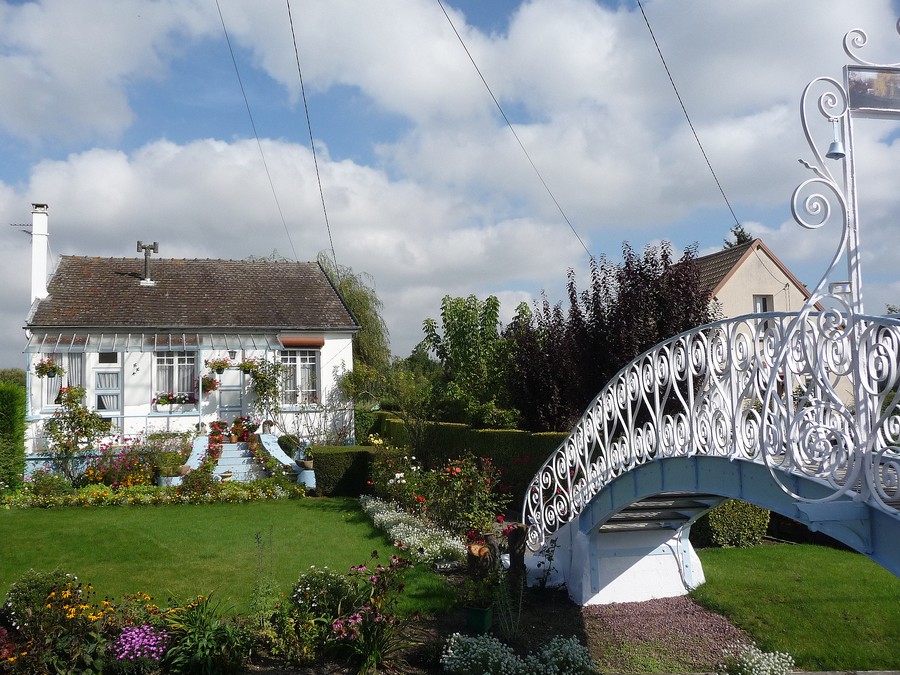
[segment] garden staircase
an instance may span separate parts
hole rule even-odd
[[[220,477],[231,474],[229,480],[247,482],[266,476],[265,470],[254,458],[249,449],[249,443],[225,443],[213,474]],[[277,437],[273,434],[259,434],[260,441],[269,454],[277,460],[294,471],[308,488],[315,488],[315,479],[312,471],[304,470],[279,447]],[[193,469],[198,468],[208,449],[208,436],[200,436],[195,439],[187,464]]]
[[[265,477],[265,470],[254,458],[250,451],[248,443],[225,443],[213,473],[220,478],[227,475],[231,481],[246,482],[260,478]],[[195,439],[187,464],[192,469],[198,468],[208,448],[208,437],[200,436]]]

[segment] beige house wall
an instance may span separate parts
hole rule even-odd
[[[760,295],[771,296],[774,305],[768,311],[783,312],[796,312],[801,308],[805,300],[805,294],[797,286],[761,248],[751,252],[745,261],[736,268],[715,295],[714,299],[720,304],[724,319],[755,313],[754,296]]]

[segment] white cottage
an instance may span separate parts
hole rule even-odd
[[[238,367],[246,359],[277,361],[284,366],[280,406],[282,411],[273,422],[277,430],[311,438],[339,428],[352,430],[352,411],[348,405],[331,405],[336,377],[352,368],[352,338],[360,327],[317,262],[153,258],[159,246],[137,244],[142,256],[127,258],[62,256],[48,281],[47,205],[35,204],[33,208],[32,306],[27,320],[28,412],[27,448],[33,453],[43,451],[42,422],[54,414],[60,387],[84,386],[88,405],[111,419],[118,433],[130,436],[152,432],[201,430],[214,420],[254,415],[252,379]],[[62,365],[63,374],[38,376],[41,362]],[[225,359],[231,364],[219,373],[208,365],[209,361]]]

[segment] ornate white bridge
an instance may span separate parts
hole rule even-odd
[[[816,175],[795,189],[792,205],[795,220],[811,230],[841,216],[841,237],[830,266],[799,313],[744,316],[697,328],[660,344],[621,370],[593,401],[571,434],[538,471],[526,494],[523,511],[529,526],[528,547],[536,552],[555,542],[554,565],[563,573],[571,596],[583,604],[645,599],[684,593],[704,580],[702,570],[687,537],[693,520],[727,496],[758,504],[823,532],[863,553],[900,577],[900,320],[863,315],[862,308],[852,144],[852,114],[859,114],[849,93],[847,67],[843,85],[828,77],[812,81],[801,97],[801,121],[815,161],[802,163]],[[812,103],[837,132],[825,158],[844,160],[842,181],[835,180],[816,145],[806,119]],[[867,40],[860,30],[845,35],[844,50],[858,64],[900,79],[900,64],[875,67],[854,54]],[[850,280],[839,293],[827,281],[845,259]],[[826,89],[816,100],[813,90]]]

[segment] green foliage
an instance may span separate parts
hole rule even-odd
[[[504,380],[508,357],[507,343],[500,334],[499,301],[494,295],[481,302],[474,294],[464,298],[443,297],[441,308],[441,327],[431,318],[425,320],[423,346],[436,355],[441,364],[446,381],[435,404],[441,420],[471,423],[477,426],[506,427],[513,426],[517,417],[517,412],[508,408]]]
[[[372,448],[368,446],[317,446],[313,449],[315,457],[316,493],[322,496],[350,496],[357,497],[367,491],[367,486],[372,458]]]
[[[167,671],[176,675],[222,675],[241,672],[249,653],[249,637],[241,628],[224,618],[223,609],[219,600],[214,604],[209,596],[200,595],[193,601],[165,615],[165,624],[173,640],[165,654],[164,661]]]
[[[60,472],[70,481],[74,482],[77,477],[81,458],[86,453],[94,449],[98,439],[109,432],[111,423],[109,419],[103,417],[95,411],[89,410],[84,404],[85,390],[81,387],[60,388],[60,409],[54,413],[53,417],[45,423],[44,430],[49,446],[48,454],[55,469]]]
[[[24,389],[26,385],[27,374],[25,370],[21,368],[0,368],[0,383],[10,383],[18,385]]]
[[[81,585],[76,578],[57,569],[53,572],[43,573],[31,570],[11,586],[7,600],[17,630],[16,639],[19,646],[13,661],[14,672],[23,673],[98,674],[103,672],[107,640],[105,632],[109,618],[107,610],[97,605],[93,599],[94,594],[91,585]]]
[[[771,512],[761,507],[738,500],[726,500],[699,519],[691,528],[691,540],[699,547],[715,546],[724,547],[747,547],[759,544],[766,533]]]
[[[354,273],[351,268],[336,264],[323,251],[318,257],[319,264],[361,327],[353,339],[354,372],[361,365],[367,366],[376,372],[383,372],[387,369],[390,359],[390,347],[387,327],[381,316],[382,302],[378,297],[371,277],[363,273]]]
[[[254,396],[253,407],[262,419],[274,419],[280,414],[285,366],[280,361],[260,360],[256,361],[244,361],[240,369],[251,376],[251,386]]]
[[[24,447],[26,400],[24,387],[8,381],[3,381],[0,377],[0,493],[20,487],[24,470]]]
[[[354,436],[356,444],[364,444],[369,435],[376,431],[375,427],[377,419],[375,414],[372,409],[356,407],[354,411]]]
[[[730,232],[733,237],[733,241],[730,239],[725,239],[723,249],[729,249],[744,244],[752,242],[755,238],[739,223],[731,228]]]

